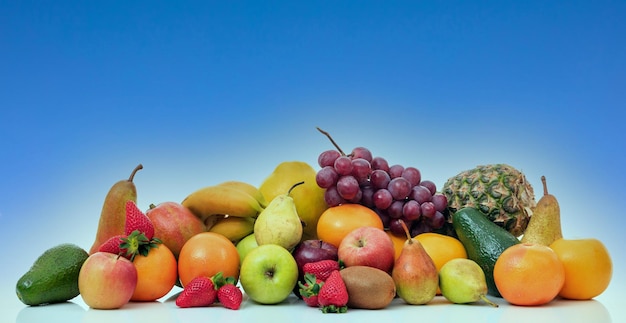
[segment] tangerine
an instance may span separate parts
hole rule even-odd
[[[565,271],[565,281],[563,286],[558,295],[567,299],[585,300],[591,299],[601,294],[608,286],[612,277],[612,261],[607,249],[598,239],[558,239],[550,245],[564,265]]]
[[[137,284],[134,292],[130,300],[133,301],[154,301],[166,295],[173,287],[177,280],[177,263],[174,255],[170,249],[165,245],[161,243],[154,248],[149,249],[148,254],[145,256],[138,254],[134,257],[133,263],[137,271]]]
[[[453,237],[433,232],[417,234],[414,238],[420,242],[427,253],[432,259],[438,271],[442,268],[445,263],[452,259],[459,258],[467,258],[467,253],[465,248],[459,240]]]
[[[226,277],[232,277],[238,280],[240,263],[238,252],[235,245],[227,238],[221,234],[213,232],[203,232],[193,236],[185,242],[180,252],[178,260],[178,272],[180,281],[183,287],[193,279],[199,276],[211,277],[220,272]]]
[[[531,243],[519,243],[504,250],[496,261],[494,266],[493,273],[495,284],[502,297],[512,305],[533,306],[547,304],[555,298],[563,286],[565,279],[565,269],[557,254],[549,246]]]
[[[348,233],[357,228],[366,226],[375,227],[384,230],[383,222],[376,212],[365,206],[358,204],[343,204],[326,209],[318,219],[317,228],[317,238],[338,247],[343,239]]]

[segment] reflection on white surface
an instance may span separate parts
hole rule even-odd
[[[106,322],[202,322],[228,320],[228,322],[247,322],[256,321],[261,317],[270,317],[275,322],[290,322],[305,316],[311,318],[320,315],[324,322],[336,322],[349,320],[386,321],[394,317],[419,317],[420,321],[449,322],[534,322],[565,322],[569,323],[584,322],[612,322],[613,319],[602,302],[596,300],[582,301],[556,300],[544,306],[532,307],[512,306],[499,297],[493,300],[501,306],[494,308],[484,303],[460,305],[452,304],[439,295],[428,304],[415,306],[407,305],[397,298],[385,310],[367,310],[351,309],[345,314],[324,314],[317,309],[308,307],[294,296],[289,297],[285,302],[275,305],[258,305],[246,297],[240,309],[236,311],[223,308],[218,303],[211,307],[182,309],[175,306],[174,301],[178,291],[174,291],[159,301],[142,303],[130,303],[117,310],[96,310],[88,308],[79,297],[65,303],[35,307],[24,307],[17,315],[16,323],[47,322],[79,322],[83,323]]]

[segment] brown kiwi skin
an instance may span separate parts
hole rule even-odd
[[[396,295],[396,289],[395,284],[391,276],[384,271],[377,268],[366,266],[352,266],[342,269],[340,272],[347,289],[349,298],[347,306],[351,308],[368,309],[383,309],[389,305]]]

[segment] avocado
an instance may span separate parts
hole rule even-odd
[[[488,287],[488,293],[493,296],[497,297],[501,296],[495,284],[493,276],[493,270],[497,259],[504,250],[513,245],[520,243],[519,239],[505,229],[499,226],[491,221],[477,209],[469,207],[465,207],[455,212],[452,216],[452,225],[459,239],[465,247],[469,259],[473,260],[480,265],[485,274]]]
[[[16,285],[16,292],[17,296],[24,304],[33,306],[38,305],[57,303],[69,300],[79,295],[78,282],[78,276],[83,263],[88,258],[88,253],[81,247],[68,243],[58,245],[47,250],[36,259],[32,266],[18,281]]]

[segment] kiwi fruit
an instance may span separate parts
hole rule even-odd
[[[386,272],[377,268],[366,266],[349,266],[340,271],[341,276],[346,286],[349,297],[347,306],[351,308],[370,309],[383,309],[389,305],[396,295],[396,289],[395,284],[391,276]]]

